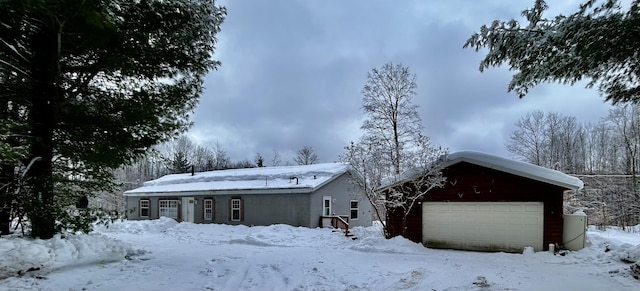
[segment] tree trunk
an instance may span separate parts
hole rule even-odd
[[[56,123],[55,116],[56,103],[59,102],[59,94],[57,86],[59,74],[60,26],[54,19],[43,19],[43,23],[37,35],[31,40],[35,43],[30,47],[34,48],[32,73],[34,81],[31,99],[32,105],[29,115],[29,121],[32,137],[30,151],[26,165],[34,161],[31,167],[27,170],[28,183],[31,193],[31,210],[28,214],[32,225],[32,231],[31,236],[46,239],[53,237],[55,233],[55,226],[56,212],[54,203],[53,170],[52,160],[53,156],[53,135]]]
[[[407,218],[411,210],[412,209],[406,210],[403,209],[404,213],[403,212],[402,223],[402,236],[406,238],[406,234],[407,228],[406,223],[407,225]]]
[[[11,187],[10,183],[14,182],[15,177],[14,169],[14,165],[2,165],[0,168],[0,188],[3,188],[0,192],[0,235],[6,235],[10,233],[10,222],[11,205],[13,198],[13,187]]]
[[[0,207],[0,235],[6,235],[10,234],[10,209],[8,206],[4,207],[6,205],[4,201],[0,201],[0,203],[4,204]]]
[[[395,119],[393,123],[394,145],[394,149],[395,159],[393,160],[394,166],[394,173],[396,178],[399,179],[401,172],[400,167],[401,155],[400,157],[401,152],[401,148],[399,135],[398,128],[397,118],[397,114],[396,113]],[[397,112],[398,108],[397,107],[395,108],[396,112]]]

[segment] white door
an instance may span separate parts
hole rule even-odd
[[[332,200],[331,196],[323,196],[323,205],[322,214],[324,216],[329,216],[333,215],[332,206]]]
[[[532,246],[537,251],[541,251],[543,247],[543,233],[544,225],[543,221],[544,207],[543,202],[423,202],[422,206],[423,212],[422,219],[423,241],[427,247],[496,251],[512,251],[521,252],[525,246]]]
[[[182,197],[182,221],[187,222],[194,222],[194,217],[195,201],[194,197]]]

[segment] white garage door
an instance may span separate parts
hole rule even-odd
[[[532,246],[537,251],[541,251],[543,246],[543,217],[544,209],[543,202],[422,202],[423,214],[422,219],[423,241],[427,247],[495,251],[512,251],[521,252],[525,246]]]

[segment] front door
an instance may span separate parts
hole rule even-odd
[[[194,197],[182,197],[182,221],[187,222],[194,222],[194,209],[195,201]]]
[[[321,227],[325,228],[330,227],[332,227],[332,220],[330,217],[332,214],[332,201],[331,196],[323,196],[322,205],[322,220],[321,218],[322,223]]]
[[[332,208],[332,200],[331,196],[323,196],[323,216],[329,216],[333,215]]]

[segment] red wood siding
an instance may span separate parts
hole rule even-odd
[[[444,202],[544,202],[544,232],[543,245],[546,250],[549,243],[562,244],[563,218],[563,198],[564,188],[537,181],[465,162],[461,162],[444,169],[443,173],[447,179],[446,187],[431,190],[422,201]],[[407,229],[405,237],[418,243],[422,241],[421,205],[417,205],[409,214],[407,222]],[[387,214],[387,223],[391,236],[402,235],[402,211],[389,210]]]

